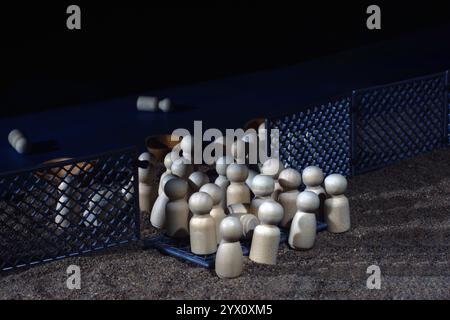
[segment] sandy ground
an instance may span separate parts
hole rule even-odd
[[[285,244],[280,248],[278,264],[274,266],[257,265],[246,258],[242,277],[231,280],[220,280],[213,272],[162,254],[155,250],[143,251],[139,245],[132,245],[82,257],[68,259],[39,266],[18,272],[0,275],[0,299],[7,299],[450,299],[450,149],[445,149],[397,164],[388,168],[356,177],[350,181],[348,194],[352,211],[352,231],[337,236],[326,232],[319,234],[315,248],[307,252],[290,251]],[[66,286],[66,268],[72,264],[80,265],[82,280],[81,290],[69,290]],[[381,290],[370,290],[366,288],[367,268],[371,265],[378,265],[382,270]],[[146,230],[149,235],[153,230]]]

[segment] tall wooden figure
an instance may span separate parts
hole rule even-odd
[[[316,224],[316,217],[315,213],[321,204],[319,198],[315,193],[308,191],[304,191],[298,195],[297,202],[297,211],[292,221],[288,241],[291,248],[298,250],[306,250],[311,249],[314,245],[316,234],[317,225]]]
[[[220,225],[222,221],[226,216],[226,215],[220,203],[222,199],[222,190],[217,184],[209,183],[204,185],[200,188],[200,192],[204,192],[210,195],[213,200],[213,207],[211,211],[210,210],[210,215],[214,218],[216,226],[217,243],[220,243],[221,240]]]
[[[214,183],[219,186],[222,190],[222,192],[223,196],[221,201],[220,204],[225,211],[227,207],[226,196],[226,190],[230,183],[227,177],[226,176],[226,171],[229,165],[230,164],[234,162],[233,158],[229,156],[224,156],[217,159],[216,164],[216,171],[218,175]]]
[[[326,199],[324,207],[325,220],[328,226],[328,231],[334,233],[342,233],[348,231],[351,225],[350,220],[350,210],[348,198],[344,194],[347,188],[347,181],[345,177],[339,174],[331,174],[325,180],[325,189],[330,198]]]
[[[279,224],[283,217],[283,209],[280,204],[272,200],[267,200],[259,207],[258,216],[261,224],[256,227],[254,231],[252,241],[249,258],[257,263],[274,265],[276,262],[280,239],[280,231],[277,225]]]
[[[174,178],[167,182],[164,187],[164,192],[168,199],[165,210],[165,225],[166,233],[169,237],[178,238],[186,238],[189,234],[189,208],[185,197],[188,191],[188,187],[187,182],[179,178]]]
[[[233,163],[228,166],[226,173],[227,173],[227,177],[231,184],[227,188],[227,206],[234,204],[250,204],[251,200],[250,194],[250,190],[245,182],[248,176],[248,169],[246,165],[242,164],[237,164]]]
[[[213,217],[209,214],[213,207],[213,199],[207,193],[201,192],[197,192],[192,195],[189,200],[189,208],[193,214],[189,224],[190,234],[190,239],[191,251],[195,254],[202,255],[206,255],[214,253],[217,251],[217,239],[215,221]]]
[[[281,172],[278,179],[279,183],[283,190],[278,197],[278,202],[283,206],[284,210],[284,215],[280,225],[283,228],[289,228],[292,220],[297,210],[297,206],[296,204],[297,198],[300,192],[298,190],[301,184],[301,174],[296,170],[291,168],[287,168]]]
[[[239,241],[242,234],[242,226],[240,220],[235,217],[228,217],[223,219],[220,225],[221,236],[222,240],[217,251],[215,263],[215,273],[221,278],[235,278],[241,275],[243,268],[243,252]]]
[[[324,203],[326,198],[326,194],[325,190],[322,186],[324,179],[324,175],[322,169],[316,166],[309,166],[304,169],[302,173],[302,178],[303,182],[306,186],[305,191],[309,191],[314,192],[318,196],[320,201],[320,205],[316,213],[316,217],[318,221],[324,222]]]

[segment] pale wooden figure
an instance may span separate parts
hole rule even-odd
[[[289,228],[292,220],[297,210],[296,200],[300,192],[298,190],[301,184],[301,174],[297,170],[290,168],[282,170],[279,176],[278,181],[283,190],[278,197],[278,202],[283,206],[284,210],[284,215],[282,220],[279,227],[285,228]]]
[[[189,200],[189,208],[193,214],[193,216],[190,220],[189,226],[190,234],[190,241],[191,251],[195,254],[202,255],[206,255],[214,253],[217,251],[217,239],[215,221],[213,217],[209,214],[213,207],[213,199],[206,192],[197,192],[192,195]]]
[[[163,192],[157,199],[154,204],[152,208],[150,217],[150,221],[153,226],[158,229],[163,229],[165,225],[165,212],[166,206],[169,200],[166,194]],[[169,174],[164,177],[162,183],[164,189],[165,184],[172,179],[179,178],[173,174]]]
[[[320,205],[316,213],[316,217],[318,221],[324,222],[324,203],[326,198],[326,194],[325,190],[322,186],[324,179],[324,175],[322,169],[316,166],[308,166],[303,170],[302,175],[302,179],[305,186],[306,186],[305,191],[309,191],[313,192],[317,194],[320,200]]]
[[[273,200],[272,195],[274,191],[274,185],[275,187],[274,181],[272,177],[267,175],[263,175],[259,174],[253,179],[251,189],[256,197],[251,201],[251,213],[257,215],[259,206],[266,200]]]
[[[227,206],[226,201],[226,190],[230,183],[227,177],[226,176],[226,171],[229,165],[230,164],[234,162],[233,158],[229,156],[224,156],[219,158],[218,158],[216,162],[216,171],[218,175],[214,183],[219,186],[222,190],[222,194],[223,194],[220,204],[223,208],[225,210]]]
[[[158,195],[159,195],[163,192],[163,188],[162,187],[161,182],[165,175],[170,174],[171,174],[171,167],[173,163],[172,156],[172,152],[170,152],[165,156],[164,160],[165,172],[163,172],[160,178],[159,188],[158,191]]]
[[[220,232],[222,240],[217,251],[215,262],[215,273],[221,278],[235,278],[240,276],[243,269],[243,254],[241,245],[239,241],[242,233],[242,226],[240,220],[234,217],[228,217],[223,219],[220,225]]]
[[[213,207],[211,211],[210,210],[210,215],[214,218],[216,226],[217,243],[220,243],[221,239],[220,232],[220,224],[226,216],[225,212],[220,204],[222,197],[222,189],[214,183],[209,183],[202,186],[199,191],[204,192],[210,195],[213,200]]]
[[[138,159],[141,161],[147,161],[148,163],[147,168],[138,168],[139,188],[139,206],[141,212],[150,213],[151,209],[157,198],[157,185],[155,185],[156,180],[155,173],[155,159],[150,153],[146,152],[140,155]]]
[[[350,215],[350,208],[348,198],[344,194],[347,188],[347,181],[345,177],[339,174],[331,174],[325,180],[325,189],[330,198],[325,200],[324,209],[325,221],[328,226],[328,231],[334,233],[341,233],[346,232],[351,228]]]
[[[188,183],[189,187],[188,196],[189,196],[194,193],[199,191],[202,186],[209,183],[210,182],[209,178],[204,172],[196,171],[192,173],[191,173],[188,178]]]
[[[308,191],[304,191],[297,196],[297,211],[292,221],[288,241],[291,248],[298,250],[306,250],[311,249],[314,245],[316,234],[317,222],[315,213],[320,205],[320,199],[314,192]]]
[[[267,160],[266,160],[262,166],[261,169],[261,174],[271,176],[274,180],[275,185],[274,190],[272,194],[272,198],[273,200],[277,200],[279,195],[283,190],[278,181],[278,179],[279,175],[284,168],[284,166],[280,160],[276,158],[271,158]]]
[[[226,173],[227,173],[227,177],[231,184],[227,188],[227,195],[226,193],[227,201],[227,206],[234,204],[248,204],[251,202],[250,191],[249,187],[244,183],[248,176],[248,169],[246,165],[233,163],[228,166]]]
[[[272,265],[276,264],[277,256],[280,240],[280,231],[277,225],[279,224],[283,217],[283,207],[278,203],[272,200],[267,200],[259,207],[258,216],[261,224],[256,227],[254,231],[252,241],[249,258],[253,261],[259,263]]]
[[[169,180],[164,187],[164,192],[168,198],[165,210],[165,227],[166,233],[169,237],[178,238],[186,238],[189,234],[189,208],[186,199],[186,195],[188,191],[188,187],[187,182],[179,178],[175,178]]]

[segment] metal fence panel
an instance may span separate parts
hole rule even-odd
[[[0,175],[0,270],[4,271],[78,255],[139,239],[139,216],[137,190],[136,150],[133,148],[88,158],[72,160],[45,165],[33,169]]]
[[[351,136],[350,119],[351,95],[341,97],[332,99],[325,103],[319,104],[306,109],[300,112],[271,119],[267,121],[271,136],[270,140],[272,156],[278,156],[285,166],[301,171],[307,166],[312,165],[316,165],[322,168],[325,174],[338,173],[348,176],[351,174]],[[279,138],[276,137],[272,129],[279,129]]]
[[[362,90],[354,92],[352,111],[353,115],[353,157],[354,173],[358,174],[387,166],[399,160],[408,158],[434,149],[443,145],[447,139],[446,116],[445,111],[447,98],[445,73]]]

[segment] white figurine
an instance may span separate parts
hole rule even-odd
[[[155,181],[155,175],[154,164],[153,166],[155,160],[151,154],[146,152],[142,154],[137,158],[141,161],[146,161],[149,163],[147,168],[138,168],[139,186],[139,203],[140,211],[143,212],[150,213],[152,207],[158,195],[157,194],[156,186],[154,185]]]
[[[239,241],[242,233],[242,226],[240,220],[234,217],[227,217],[221,222],[220,227],[221,238],[223,239],[220,244],[216,254],[215,269],[216,274],[221,278],[235,278],[241,275],[243,268],[243,252]]]
[[[163,229],[165,225],[165,212],[166,206],[169,200],[169,199],[165,193],[163,192],[156,200],[152,208],[150,217],[150,221],[153,226],[158,229]],[[174,179],[178,177],[172,174],[168,174],[163,178],[162,185],[164,189],[165,184],[172,179]]]
[[[221,239],[220,234],[220,224],[226,216],[225,212],[220,204],[222,197],[222,189],[214,183],[209,183],[202,186],[199,191],[204,192],[210,195],[213,200],[213,207],[211,211],[210,210],[210,215],[214,218],[216,226],[217,243],[220,243]]]
[[[226,190],[230,183],[227,177],[226,176],[226,171],[229,165],[230,164],[234,162],[233,158],[229,156],[225,156],[218,158],[216,162],[216,171],[218,175],[214,183],[219,186],[222,190],[223,196],[220,204],[223,208],[225,210],[227,206],[226,203]]]
[[[277,256],[280,240],[280,231],[277,225],[279,224],[283,217],[283,207],[278,203],[272,200],[267,200],[259,207],[258,216],[261,224],[256,227],[254,231],[252,241],[249,258],[253,261],[263,264],[268,264],[272,265],[276,264]]]
[[[272,177],[267,175],[258,175],[253,179],[251,189],[256,197],[251,201],[251,213],[257,215],[259,206],[266,200],[271,200],[272,194],[273,194],[275,185]]]
[[[180,143],[180,145],[182,152],[182,157],[188,161],[190,162],[188,163],[194,164],[194,138],[190,135],[185,135],[182,139]]]
[[[248,169],[246,165],[242,164],[236,164],[234,163],[229,165],[226,172],[228,180],[230,181],[230,185],[227,188],[226,199],[227,197],[227,206],[234,204],[247,204],[251,203],[250,190],[245,183],[248,176]]]
[[[272,194],[272,198],[273,200],[277,200],[279,195],[279,193],[283,191],[281,187],[278,182],[278,179],[279,175],[284,168],[284,166],[280,160],[276,158],[271,158],[267,160],[266,160],[262,166],[261,169],[261,174],[270,176],[274,179],[275,185],[275,186],[274,190]]]
[[[326,196],[325,189],[321,186],[324,180],[324,176],[323,172],[319,167],[315,166],[309,166],[303,170],[302,174],[302,178],[303,182],[306,186],[305,191],[309,191],[313,192],[318,195],[320,201],[320,205],[317,211],[316,216],[317,220],[324,222],[324,203]]]
[[[289,228],[292,220],[297,210],[296,200],[300,192],[298,190],[302,182],[301,175],[297,170],[290,168],[282,170],[279,176],[278,181],[283,190],[278,197],[278,202],[283,206],[284,210],[284,216],[280,224],[281,228]]]
[[[190,236],[190,241],[191,251],[195,254],[202,255],[206,255],[214,253],[217,251],[217,239],[215,221],[213,217],[210,214],[213,207],[213,199],[207,193],[201,192],[197,192],[192,195],[189,200],[189,208],[193,214],[189,224]]]
[[[249,168],[249,173],[247,178],[245,182],[247,186],[251,189],[253,180],[258,174],[258,172],[254,170],[250,169]]]
[[[308,191],[304,191],[298,195],[297,202],[297,211],[292,221],[288,241],[291,248],[298,250],[304,250],[311,249],[314,245],[316,234],[316,229],[317,229],[315,212],[319,208],[320,204],[319,198],[315,193]]]
[[[351,225],[350,220],[350,210],[348,198],[344,194],[347,188],[347,181],[345,177],[339,174],[331,174],[325,180],[325,189],[330,198],[325,200],[324,209],[325,221],[328,226],[328,231],[334,233],[342,233],[348,231]]]
[[[165,175],[170,174],[171,174],[171,167],[173,163],[172,156],[172,152],[170,152],[165,156],[164,160],[165,172],[163,172],[160,178],[159,188],[158,191],[158,195],[160,195],[163,191],[161,183]]]
[[[188,187],[187,182],[179,178],[175,178],[169,180],[164,187],[164,192],[168,198],[165,210],[165,225],[166,233],[169,237],[178,238],[186,238],[189,234],[189,208],[185,197],[188,191]]]

